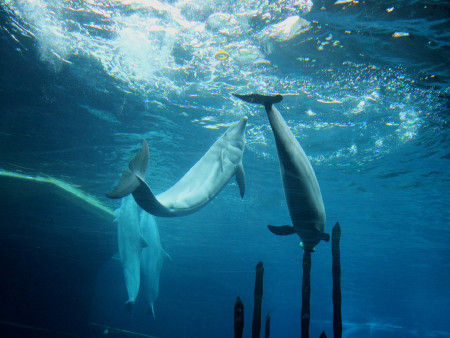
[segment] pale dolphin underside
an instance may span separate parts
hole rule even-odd
[[[153,216],[146,212],[142,212],[140,216],[140,231],[148,246],[143,248],[141,258],[141,283],[148,310],[155,317],[154,305],[157,299],[159,292],[160,275],[164,260],[171,259],[168,253],[161,247],[160,237],[157,225]]]
[[[280,166],[281,175],[286,199],[293,226],[286,225],[282,226],[268,226],[269,230],[276,235],[288,235],[296,233],[302,241],[301,245],[305,251],[314,251],[314,247],[322,240],[329,241],[330,236],[324,232],[325,222],[325,210],[318,182],[312,167],[305,153],[299,143],[294,136],[280,113],[272,104],[279,103],[284,98],[280,95],[268,96],[257,94],[244,95],[232,94],[245,102],[264,105],[274,135]]]
[[[156,216],[169,217],[188,215],[200,209],[213,199],[223,188],[233,176],[235,176],[240,190],[241,198],[245,194],[245,177],[242,160],[245,144],[245,129],[248,118],[244,116],[241,120],[232,124],[227,130],[210,148],[205,154],[178,182],[167,190],[155,196],[145,181],[145,173],[149,158],[149,150],[147,142],[143,140],[141,149],[134,159],[130,161],[129,168],[125,169],[116,187],[105,196],[115,199],[124,197],[131,193],[139,206],[147,212]]]
[[[141,235],[138,213],[138,207],[133,198],[127,196],[123,199],[120,207],[115,212],[116,220],[118,224],[118,242],[119,256],[123,271],[128,296],[128,300],[125,305],[128,310],[130,310],[136,299],[140,288],[141,260],[142,248],[148,245]]]

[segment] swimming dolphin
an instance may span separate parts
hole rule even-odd
[[[144,139],[140,151],[129,164],[129,168],[125,169],[116,187],[105,196],[115,199],[124,197],[131,193],[139,206],[144,210],[156,216],[168,217],[181,216],[193,213],[203,207],[219,193],[231,178],[235,174],[242,198],[244,196],[245,188],[245,176],[242,163],[245,141],[245,129],[248,118],[244,116],[241,120],[232,124],[226,131],[210,148],[205,154],[178,182],[167,190],[155,196],[145,181],[145,174],[149,157],[148,143]]]
[[[272,104],[280,102],[284,98],[280,95],[272,96],[267,96],[256,94],[244,95],[232,94],[245,102],[264,105],[275,139],[280,166],[281,175],[286,199],[293,226],[286,225],[282,226],[268,226],[269,230],[276,235],[284,235],[297,234],[301,240],[301,245],[305,251],[314,251],[314,247],[322,240],[329,241],[330,235],[324,232],[325,222],[325,210],[319,186],[313,169],[302,148],[294,136],[280,113]]]
[[[153,314],[155,318],[154,305],[159,293],[159,288],[160,272],[163,265],[164,259],[171,259],[165,250],[161,246],[159,233],[157,225],[153,216],[146,212],[142,212],[140,216],[140,227],[142,235],[145,239],[148,246],[142,250],[141,259],[141,285],[148,308],[148,312]]]
[[[138,215],[138,206],[130,195],[123,199],[120,207],[115,212],[116,220],[118,223],[118,242],[119,256],[123,271],[128,295],[128,300],[125,304],[126,308],[130,310],[135,301],[139,291],[140,285],[140,265],[142,248],[148,245],[145,241],[141,234]]]

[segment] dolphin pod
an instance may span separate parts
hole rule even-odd
[[[274,136],[280,165],[280,170],[286,199],[293,226],[288,225],[278,226],[269,225],[268,227],[271,232],[277,235],[286,235],[297,234],[301,240],[301,245],[305,251],[314,251],[314,247],[322,240],[329,241],[330,235],[324,232],[325,222],[325,210],[319,186],[313,169],[305,153],[280,113],[273,105],[280,102],[284,98],[280,95],[268,96],[257,94],[244,95],[234,94],[233,95],[246,102],[263,105],[265,108]]]
[[[150,312],[155,316],[154,309],[154,304],[158,296],[159,290],[159,286],[160,272],[162,268],[164,259],[171,259],[165,250],[161,246],[158,228],[153,216],[145,212],[140,212],[138,206],[131,196],[126,196],[122,201],[121,205],[115,212],[116,220],[118,223],[118,238],[119,256],[123,271],[128,296],[128,300],[125,304],[126,308],[130,311],[137,298],[140,288],[142,289]]]
[[[139,206],[147,212],[156,216],[169,217],[188,215],[202,208],[218,194],[233,176],[235,176],[240,190],[241,198],[245,194],[245,177],[242,160],[245,144],[245,130],[248,118],[244,116],[241,120],[232,124],[221,137],[217,140],[197,163],[174,185],[167,190],[155,196],[145,181],[145,174],[149,158],[149,151],[147,142],[143,140],[141,149],[135,157],[130,162],[128,168],[124,170],[119,182],[113,190],[105,196],[114,199],[121,198],[131,193]]]

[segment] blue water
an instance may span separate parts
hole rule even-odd
[[[320,184],[327,215],[327,233],[338,220],[341,224],[342,306],[344,337],[450,337],[450,197],[449,89],[450,73],[450,4],[446,1],[340,1],[241,1],[66,1],[46,0],[24,1],[1,0],[0,5],[0,169],[25,173],[50,175],[80,187],[114,209],[120,204],[105,197],[145,137],[151,149],[147,180],[155,193],[162,192],[179,179],[223,132],[227,125],[245,114],[249,117],[244,164],[248,186],[243,201],[233,180],[210,204],[193,215],[177,218],[157,218],[162,244],[173,260],[163,266],[155,320],[146,314],[144,302],[138,302],[131,316],[123,307],[127,295],[118,260],[112,259],[99,273],[90,321],[159,337],[229,337],[233,335],[233,304],[239,294],[245,305],[245,335],[250,335],[255,265],[262,259],[265,267],[263,314],[271,313],[272,337],[300,337],[301,279],[301,253],[297,237],[274,237],[265,225],[290,223],[281,183],[273,135],[262,108],[238,102],[230,93],[280,93],[286,97],[278,107],[310,159]],[[321,242],[312,257],[311,337],[318,337],[323,329],[332,337],[331,264],[330,243]],[[214,57],[219,50],[225,50],[230,58],[222,61]],[[302,28],[287,27],[288,17]]]

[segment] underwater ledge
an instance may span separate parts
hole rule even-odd
[[[102,205],[99,201],[66,182],[46,177],[33,177],[6,171],[0,171],[0,211],[2,216],[0,226],[0,269],[2,273],[0,280],[0,336],[43,337],[93,337],[98,330],[93,330],[89,320],[96,279],[99,268],[117,252],[117,233],[112,210]],[[117,337],[133,336],[132,332],[123,333],[108,327],[109,333]],[[105,336],[105,330],[101,330],[101,336]]]

